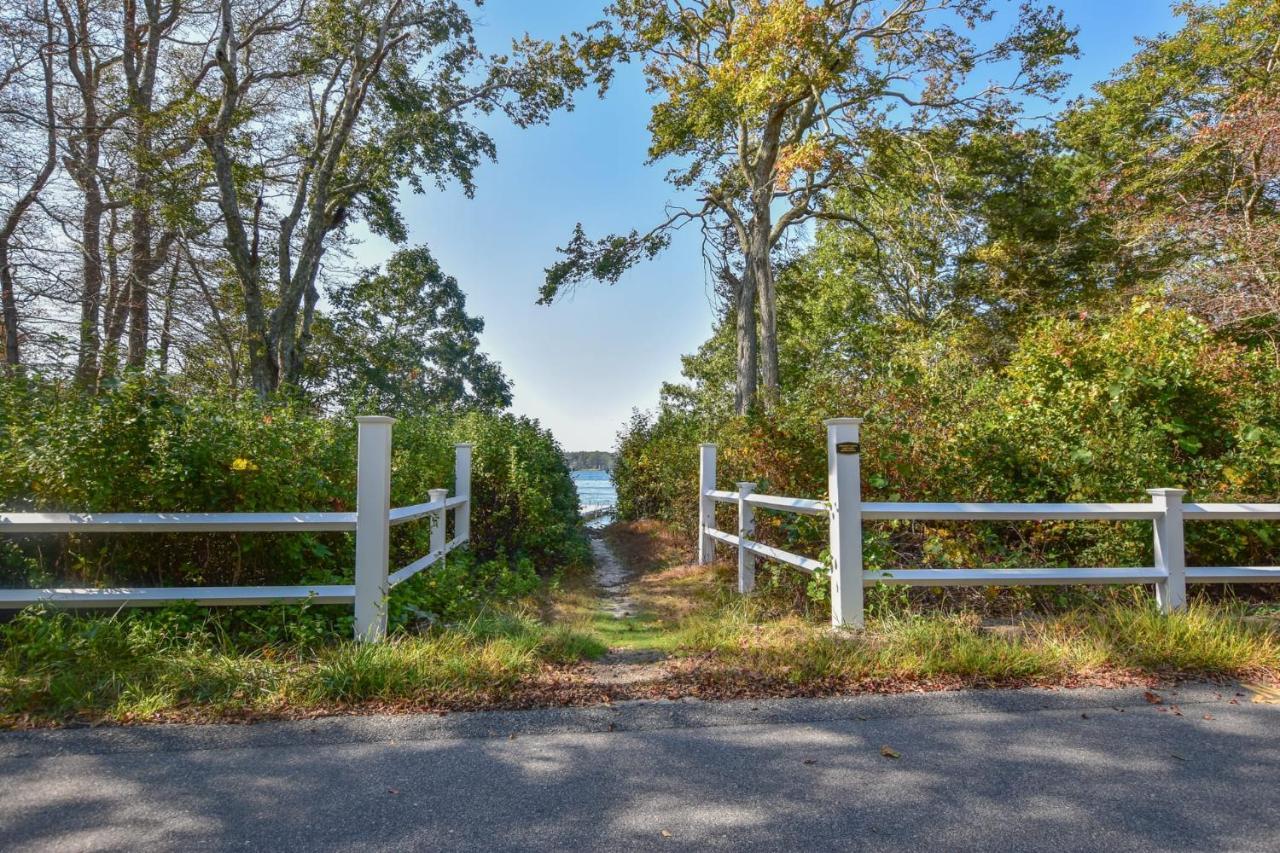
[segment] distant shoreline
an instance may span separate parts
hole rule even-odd
[[[615,465],[616,457],[614,453],[606,451],[564,451],[563,456],[571,472],[597,470],[611,472]]]

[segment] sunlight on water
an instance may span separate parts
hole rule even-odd
[[[608,472],[599,470],[572,471],[572,477],[579,496],[579,505],[616,505],[616,490]],[[589,527],[603,526],[612,520],[612,516],[605,516],[590,522]]]

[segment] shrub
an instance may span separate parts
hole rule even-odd
[[[155,512],[160,511],[349,511],[354,509],[356,428],[352,415],[319,416],[289,399],[263,403],[249,396],[179,395],[157,379],[136,377],[93,397],[61,382],[26,379],[0,381],[0,510],[17,511]],[[553,438],[534,421],[509,415],[446,412],[398,421],[394,434],[392,501],[396,506],[426,501],[428,488],[452,486],[454,442],[474,442],[472,536],[475,567],[495,563],[520,575],[536,569],[545,572],[585,557],[572,482]],[[349,534],[209,534],[115,534],[6,537],[0,547],[0,583],[21,586],[67,581],[87,584],[228,585],[284,584],[351,579],[354,547]],[[392,546],[393,567],[409,562],[428,549],[429,525],[421,522],[395,528]]]
[[[862,494],[870,501],[1146,501],[1148,487],[1185,487],[1188,501],[1274,501],[1280,493],[1280,369],[1265,354],[1216,337],[1199,322],[1180,312],[1140,303],[1114,317],[1048,320],[1021,336],[1006,364],[993,368],[972,358],[972,349],[941,336],[906,343],[870,373],[815,369],[818,380],[798,385],[770,415],[713,419],[686,405],[635,418],[620,440],[617,474],[620,503],[630,514],[668,519],[690,531],[696,522],[697,442],[719,443],[719,486],[749,479],[770,493],[820,498],[826,492],[825,417],[864,414]],[[868,525],[865,559],[869,567],[1135,565],[1151,563],[1150,523],[896,523]],[[1280,556],[1271,527],[1253,522],[1188,525],[1188,564],[1274,564]],[[761,537],[816,556],[826,547],[824,524],[762,511],[757,517]],[[999,594],[1011,597],[1059,593],[1019,590]]]

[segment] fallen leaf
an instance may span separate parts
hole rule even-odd
[[[1217,719],[1211,714],[1207,713],[1203,715],[1203,719],[1206,720],[1212,720]]]
[[[1170,710],[1177,716],[1183,716],[1183,715],[1178,705],[1171,705]]]
[[[672,833],[664,828],[660,833],[662,837],[667,838],[672,837]]]
[[[897,760],[901,758],[901,754],[897,751],[888,745],[882,745],[880,749],[880,754],[884,757]]]
[[[400,793],[399,789],[388,787],[387,790],[388,794],[397,795]]]
[[[1163,700],[1158,694],[1150,690],[1146,690],[1143,695],[1145,700],[1150,704],[1162,704]]]
[[[802,764],[808,765],[812,765],[816,764],[816,760],[814,759],[804,759]]]
[[[1089,715],[1086,713],[1082,713],[1081,716],[1082,719],[1090,719]]]

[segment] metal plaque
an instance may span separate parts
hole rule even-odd
[[[835,448],[837,453],[843,455],[852,455],[860,453],[860,442],[837,442]]]

